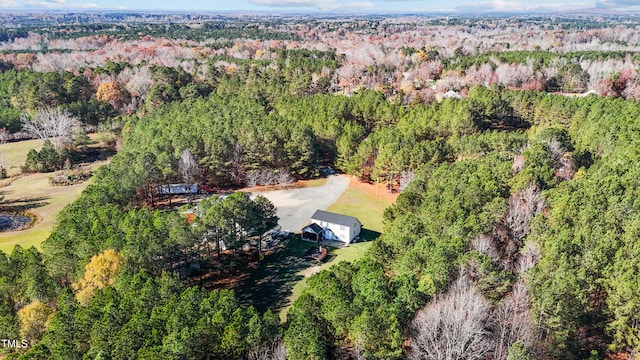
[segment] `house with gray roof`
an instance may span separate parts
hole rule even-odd
[[[302,235],[304,239],[307,233],[306,239],[319,241],[324,240],[340,241],[347,244],[354,240],[360,233],[362,225],[358,219],[354,217],[330,212],[322,210],[316,210],[311,219],[311,224],[302,229]]]

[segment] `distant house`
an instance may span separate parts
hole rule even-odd
[[[155,188],[158,195],[175,195],[194,194],[198,194],[198,184],[168,184],[166,185],[161,185]]]
[[[361,223],[357,218],[345,215],[333,213],[321,210],[317,210],[311,217],[311,224],[302,229],[302,239],[313,240],[318,242],[324,239],[329,240],[340,241],[348,244],[360,234],[361,228]]]
[[[444,99],[462,99],[462,96],[457,92],[453,90],[448,90],[443,96]]]
[[[446,99],[462,99],[462,96],[457,92],[453,90],[450,90],[445,93],[441,93],[441,92],[436,94],[436,100],[440,102]]]

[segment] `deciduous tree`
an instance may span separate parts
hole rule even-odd
[[[29,341],[37,341],[41,339],[43,334],[46,332],[48,324],[54,312],[53,308],[38,300],[27,305],[21,309],[17,313],[20,324],[20,335],[22,339],[26,339]]]
[[[76,291],[76,297],[80,303],[85,304],[89,301],[96,290],[102,289],[115,283],[117,273],[125,262],[122,255],[112,249],[107,249],[100,254],[93,256],[85,268],[85,273],[82,279],[72,286]]]
[[[491,307],[488,302],[469,280],[461,276],[450,288],[446,293],[437,297],[434,301],[418,312],[411,324],[411,338],[410,358],[415,359],[446,360],[453,359],[482,360],[495,348],[487,327],[490,320]]]
[[[64,144],[69,144],[73,141],[73,137],[76,132],[75,129],[79,126],[79,122],[69,114],[69,112],[58,107],[59,108],[47,108],[37,111],[35,115],[31,118],[25,114],[21,116],[22,129],[32,136],[42,139],[52,139],[57,149],[61,148]]]

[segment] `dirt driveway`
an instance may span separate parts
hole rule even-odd
[[[348,188],[350,180],[349,177],[342,175],[331,175],[323,186],[260,192],[254,192],[253,195],[263,195],[273,203],[277,208],[277,215],[280,217],[279,224],[283,230],[289,230],[295,232],[299,232],[302,227],[308,223],[310,218],[317,209],[325,209],[335,202],[344,192]]]

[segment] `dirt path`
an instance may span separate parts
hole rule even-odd
[[[299,231],[303,226],[307,224],[310,218],[317,209],[325,209],[333,203],[342,195],[349,185],[350,178],[343,175],[334,175],[329,177],[327,182],[323,186],[261,192],[254,192],[253,195],[263,195],[277,206],[277,214],[280,218],[279,223],[283,230],[289,230],[295,232]]]

